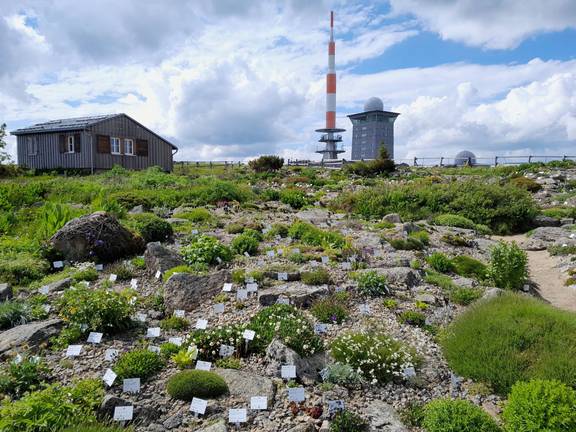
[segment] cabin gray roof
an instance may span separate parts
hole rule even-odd
[[[117,116],[122,114],[111,114],[107,115],[104,115],[54,120],[42,123],[40,123],[13,131],[10,134],[18,135],[34,133],[53,132],[63,131],[80,130],[100,122]]]
[[[11,132],[12,135],[23,135],[37,133],[43,133],[58,132],[82,130],[101,122],[118,116],[125,116],[170,145],[172,148],[177,149],[176,146],[135,120],[123,113],[113,114],[93,116],[66,119],[54,120],[29,126],[30,127],[21,128]]]

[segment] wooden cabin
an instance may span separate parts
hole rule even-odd
[[[176,146],[125,114],[113,114],[51,121],[12,131],[11,134],[17,136],[17,159],[20,166],[35,169],[76,169],[96,172],[109,169],[116,165],[129,169],[143,169],[156,165],[167,171],[173,171],[173,156],[178,150]]]

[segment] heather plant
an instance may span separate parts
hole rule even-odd
[[[528,276],[528,263],[527,254],[514,242],[510,243],[501,241],[491,249],[491,255],[488,270],[488,276],[497,287],[506,289],[517,290],[522,288]]]
[[[146,349],[136,349],[122,354],[118,359],[113,369],[120,379],[133,378],[140,378],[144,380],[151,377],[158,372],[164,367],[164,361],[160,355]]]
[[[500,432],[501,430],[497,423],[485,412],[480,408],[468,401],[460,400],[439,399],[431,402],[425,406],[423,424],[424,427],[427,432]]]
[[[222,261],[229,261],[231,258],[231,253],[229,248],[219,242],[216,238],[201,234],[192,236],[188,244],[181,249],[181,254],[186,263],[190,265],[194,265],[199,263],[209,265],[215,264],[219,263],[218,259]]]
[[[414,365],[414,357],[407,348],[384,333],[365,333],[349,333],[339,336],[332,342],[331,349],[332,355],[337,362],[350,365],[360,371],[364,379],[373,383],[383,383],[402,378],[405,369]]]
[[[355,276],[358,286],[358,291],[362,296],[376,297],[381,296],[388,295],[390,291],[387,285],[387,281],[385,276],[378,274],[378,272],[374,270],[359,273]]]

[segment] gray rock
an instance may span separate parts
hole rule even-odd
[[[470,278],[459,276],[451,278],[456,285],[466,288],[473,288],[477,286],[478,282],[475,280]]]
[[[49,338],[58,334],[63,322],[59,319],[52,319],[41,321],[20,325],[0,333],[0,357],[16,347],[25,346],[32,351],[36,351],[43,344],[48,342]]]
[[[531,239],[540,240],[546,242],[557,242],[561,240],[569,237],[569,232],[563,228],[557,227],[539,227],[534,230],[531,236]]]
[[[320,371],[325,367],[327,361],[326,357],[326,353],[322,352],[309,357],[304,358],[275,338],[266,350],[266,358],[269,363],[267,373],[271,375],[279,376],[281,365],[286,364],[295,365],[297,377],[301,379],[306,384],[312,384],[318,380]]]
[[[266,377],[241,370],[229,369],[217,369],[214,371],[225,380],[228,386],[231,395],[237,397],[244,397],[249,404],[251,396],[266,396],[268,400],[269,406],[272,406],[276,390],[275,386],[272,380]]]
[[[46,289],[48,293],[62,291],[69,287],[71,283],[71,278],[65,278],[48,284],[42,287]]]
[[[486,289],[483,295],[480,300],[485,301],[491,300],[503,294],[504,290],[499,288],[493,287],[491,288],[486,288]]]
[[[539,240],[530,238],[525,241],[520,242],[520,246],[523,250],[528,251],[539,251],[544,250],[547,248],[546,243],[541,240]]]
[[[182,423],[183,418],[182,414],[178,413],[166,419],[163,423],[164,428],[168,429],[169,430],[179,427]]]
[[[421,282],[421,278],[419,272],[408,267],[393,267],[391,268],[374,269],[381,275],[383,275],[387,278],[388,283],[396,287],[400,287],[404,286],[409,288],[417,285]]]
[[[416,232],[423,231],[423,228],[412,222],[407,222],[409,223],[404,223],[402,229],[406,234],[411,234]]]
[[[311,286],[300,283],[295,283],[291,284],[285,284],[270,288],[259,290],[258,295],[259,303],[263,306],[269,306],[275,304],[279,297],[286,297],[290,299],[290,303],[298,307],[310,307],[315,300],[328,294],[329,290],[326,285],[320,286]]]
[[[223,284],[230,281],[230,272],[223,270],[205,275],[199,275],[187,273],[176,273],[172,275],[164,285],[164,301],[167,311],[171,313],[176,309],[180,309],[188,311],[196,309],[203,301],[205,301],[221,291]]]
[[[198,432],[227,432],[228,430],[227,426],[225,421],[221,419],[222,420],[219,420],[215,423],[200,429],[195,430]]]
[[[299,424],[287,430],[287,432],[313,432],[317,431],[313,423],[310,422],[306,423]]]
[[[121,225],[115,217],[104,212],[98,212],[73,219],[67,223],[51,237],[50,244],[55,250],[61,253],[67,261],[85,261],[97,258],[105,262],[110,262],[128,256],[139,254],[144,250],[144,243],[141,238],[137,237]]]
[[[323,223],[328,223],[331,214],[328,210],[318,209],[310,209],[306,210],[302,210],[295,214],[296,218],[316,225]]]
[[[144,206],[142,205],[138,205],[134,207],[127,213],[132,214],[141,214],[145,212]]]
[[[562,218],[560,221],[560,225],[564,226],[565,225],[570,225],[574,224],[574,219],[572,218]]]
[[[151,242],[146,245],[146,250],[144,256],[147,270],[154,275],[158,271],[163,273],[172,268],[177,266],[184,265],[184,262],[177,253],[161,245],[160,242]]]
[[[396,213],[392,213],[384,216],[382,219],[383,222],[387,222],[397,224],[402,223],[402,221],[400,215]]]
[[[13,291],[11,285],[7,283],[0,283],[0,301],[10,300],[13,296]]]
[[[548,216],[543,215],[539,215],[534,218],[533,222],[536,227],[558,227],[560,226],[560,222],[558,219]]]
[[[379,431],[392,432],[408,432],[408,430],[401,422],[397,413],[392,406],[383,401],[378,400],[374,400],[369,402],[364,411],[364,415],[369,419],[371,428]]]
[[[432,305],[436,304],[437,300],[436,297],[430,294],[422,293],[419,294],[414,297],[414,300],[417,301]]]

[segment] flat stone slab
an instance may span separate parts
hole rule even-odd
[[[251,396],[266,396],[270,407],[273,402],[276,390],[274,383],[270,378],[239,370],[231,369],[217,369],[214,371],[225,380],[229,388],[230,394],[234,396],[247,398],[245,399],[249,405]]]
[[[189,311],[201,306],[203,302],[222,291],[223,284],[230,281],[230,273],[225,270],[221,270],[205,275],[200,275],[188,273],[176,273],[172,275],[164,285],[164,302],[168,311],[171,312],[177,309],[181,309]]]
[[[299,307],[310,307],[314,301],[321,297],[326,296],[329,292],[327,285],[317,286],[311,286],[299,283],[281,285],[271,288],[259,290],[258,298],[259,302],[262,306],[269,306],[275,304],[280,297],[286,297],[290,299],[290,304]]]
[[[34,322],[17,326],[0,333],[0,357],[15,347],[19,347],[24,345],[33,351],[39,348],[41,344],[48,342],[49,338],[58,334],[63,322],[59,319],[51,319],[49,320]]]

